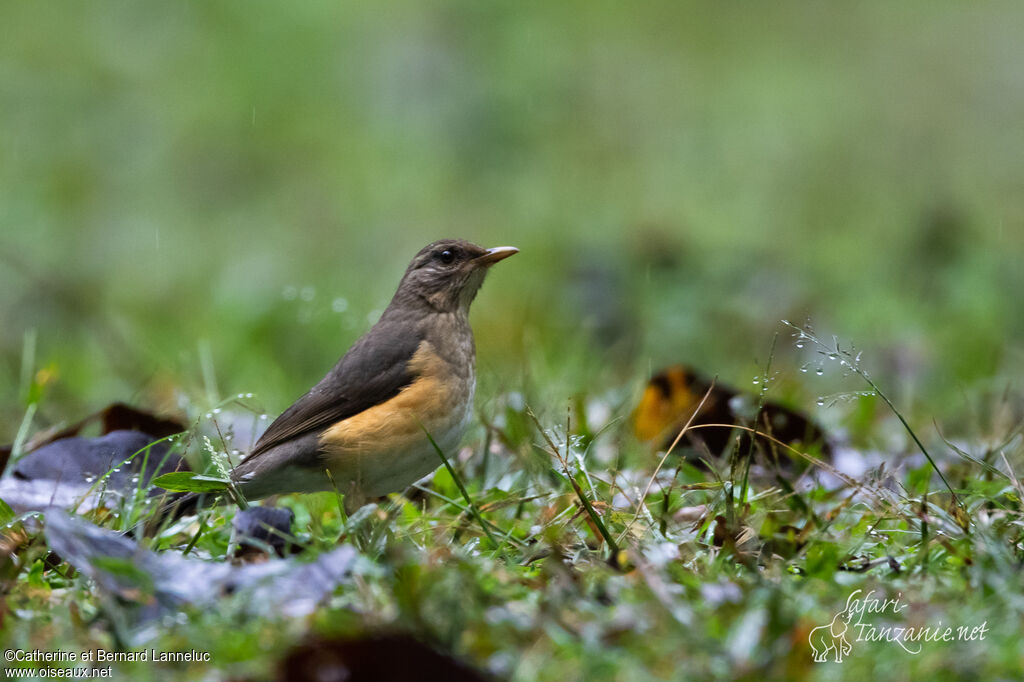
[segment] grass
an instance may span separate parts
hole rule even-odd
[[[265,678],[283,653],[311,633],[358,633],[400,627],[503,677],[518,679],[1018,679],[1022,670],[1020,548],[1024,352],[1022,197],[1020,5],[863,4],[823,9],[796,3],[746,5],[539,3],[485,9],[464,0],[380,6],[328,3],[169,4],[144,2],[114,7],[6,3],[0,21],[12,28],[0,55],[0,379],[0,440],[20,452],[36,431],[73,421],[117,399],[186,418],[190,428],[177,444],[217,477],[202,438],[228,458],[318,378],[385,305],[408,258],[430,240],[451,235],[522,250],[490,275],[473,309],[479,380],[475,426],[429,482],[347,517],[336,493],[288,497],[304,561],[346,542],[361,552],[356,578],[310,618],[248,617],[240,597],[163,622],[150,645],[161,650],[208,650],[220,676]],[[636,442],[628,424],[638,389],[657,369],[679,362],[804,409],[844,439],[869,468],[848,479],[795,453],[823,478],[749,475],[742,453],[727,453],[704,469]],[[99,595],[83,577],[46,562],[47,549],[33,517],[7,527],[0,562],[4,647],[77,650],[116,647],[126,636],[126,605]],[[856,642],[844,663],[813,663],[807,641],[812,628],[830,622],[856,589],[902,599],[901,624],[989,624],[985,641],[930,643],[915,656],[887,642]],[[859,379],[810,347],[770,343],[782,319],[808,316],[868,349]],[[164,529],[152,547],[219,562],[229,549],[230,507]],[[124,664],[118,672],[134,679],[193,678],[208,666]],[[134,498],[114,515],[90,514],[102,526],[125,531],[147,510]]]
[[[609,423],[595,422],[590,412],[559,424],[512,395],[497,395],[485,403],[489,457],[481,457],[479,434],[459,453],[439,453],[444,463],[430,482],[345,519],[335,493],[286,497],[278,502],[295,509],[300,558],[309,561],[341,541],[356,546],[362,555],[356,578],[307,619],[243,617],[242,605],[227,596],[216,609],[184,610],[181,618],[162,623],[148,648],[210,651],[212,664],[116,664],[117,673],[135,679],[188,678],[212,667],[222,675],[263,678],[290,647],[311,633],[351,635],[398,628],[501,676],[514,679],[801,679],[1014,678],[1024,660],[1019,634],[1024,608],[1024,590],[1020,589],[1022,498],[1018,475],[1024,454],[1019,432],[978,434],[976,440],[1012,438],[995,451],[978,452],[972,443],[956,446],[977,456],[933,456],[919,464],[900,448],[882,454],[882,464],[849,483],[757,476],[716,457],[712,473],[646,448],[630,436],[628,416],[591,399],[589,409]],[[7,615],[2,626],[7,648],[114,649],[126,636],[126,606],[106,599],[66,565],[43,564],[38,529],[16,523],[5,531],[21,563],[5,570]],[[829,623],[856,590],[903,604],[901,611],[871,615],[848,629],[853,652],[841,663],[813,663],[808,637],[814,627]],[[205,532],[195,541],[197,522],[171,527],[151,543],[153,547],[221,562],[227,550],[230,508],[204,513]],[[872,627],[985,627],[983,640],[921,643],[920,653],[910,653]],[[200,418],[188,442],[230,431],[247,417],[227,412]],[[86,514],[100,525],[123,529],[143,499],[137,496],[117,519],[108,513]],[[214,439],[214,448],[231,448],[230,441]],[[896,424],[879,420],[880,433]],[[895,440],[898,432],[873,434]]]

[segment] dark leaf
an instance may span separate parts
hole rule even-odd
[[[248,556],[254,552],[266,549],[283,558],[294,541],[291,529],[295,514],[289,509],[264,506],[259,506],[237,511],[232,521],[232,544],[240,545],[236,556]]]
[[[753,428],[758,414],[758,397],[717,383],[712,387],[709,381],[689,367],[678,365],[665,369],[650,380],[634,413],[634,432],[640,440],[651,441],[668,448],[698,407],[705,393],[711,391],[703,406],[693,419],[691,427],[679,445],[696,447],[703,443],[712,454],[724,454],[738,436],[740,440],[740,452],[744,454],[749,446],[750,432],[726,427],[708,426],[713,424],[736,425]],[[766,401],[761,409],[756,429],[786,444],[820,445],[822,454],[830,455],[830,447],[824,432],[806,416],[775,402]],[[780,462],[790,461],[784,450],[768,438],[758,437],[758,451],[767,456],[779,455]]]
[[[203,606],[213,604],[231,595],[237,595],[236,607],[253,617],[298,617],[308,615],[347,578],[358,553],[351,547],[343,546],[321,555],[314,562],[302,563],[294,559],[273,559],[260,564],[237,566],[185,558],[176,553],[156,553],[142,548],[129,538],[56,510],[46,512],[45,535],[51,550],[92,580],[100,591],[116,595],[128,602],[125,607],[129,621],[140,625],[169,613],[175,613],[184,604]]]
[[[490,678],[448,654],[438,652],[409,635],[403,634],[381,634],[358,638],[316,639],[295,647],[278,665],[277,680],[293,682],[310,682],[328,680],[344,680],[348,682],[371,682],[396,680],[445,680],[449,682],[484,682]]]
[[[113,403],[105,408],[68,426],[48,428],[36,433],[26,441],[25,451],[30,452],[57,441],[77,436],[89,425],[98,421],[101,425],[101,435],[106,435],[116,431],[137,431],[152,436],[151,440],[156,440],[185,431],[183,424],[175,420],[160,418],[122,403]],[[0,447],[0,464],[5,465],[13,447],[8,445]]]
[[[15,511],[41,510],[51,506],[65,507],[76,503],[92,491],[129,495],[149,485],[154,476],[187,467],[182,459],[163,442],[155,442],[151,436],[135,431],[116,431],[98,438],[69,437],[47,444],[21,458],[14,467],[12,475],[0,481],[0,498],[6,500]],[[93,507],[97,500],[85,499],[85,508]]]

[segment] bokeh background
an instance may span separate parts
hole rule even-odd
[[[747,385],[767,359],[776,332],[780,391],[811,408],[824,380],[797,371],[802,362],[779,320],[810,318],[818,330],[864,349],[865,367],[919,419],[965,420],[979,396],[1019,385],[1024,356],[1024,7],[1019,3],[771,3],[361,3],[240,2],[2,3],[0,9],[0,440],[12,441],[29,401],[38,401],[37,426],[78,418],[116,399],[172,410],[251,390],[274,413],[315,382],[385,306],[409,257],[433,238],[461,236],[489,246],[512,243],[523,252],[495,269],[474,306],[483,401],[501,389],[523,390],[544,409],[564,410],[564,400],[581,391],[634,391],[658,366],[684,360],[735,385]]]

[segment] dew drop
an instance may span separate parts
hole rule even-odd
[[[266,414],[262,414],[260,415],[259,416],[259,420],[266,420],[268,419],[268,415]]]
[[[244,396],[245,398],[250,399],[254,397],[254,394],[250,392],[251,393],[245,393]]]
[[[282,297],[286,300],[293,300],[297,297],[298,293],[297,287],[289,285],[285,287],[282,292]]]
[[[805,345],[803,341],[799,341],[795,343],[795,347],[799,349],[805,348],[804,347]]]
[[[308,286],[307,287],[303,287],[300,293],[300,296],[303,301],[311,301],[315,296],[316,291],[314,287]]]
[[[212,413],[216,415],[216,414],[220,414],[222,411],[222,409],[220,408],[216,408],[212,410]]]
[[[824,370],[822,367],[818,367],[815,371],[816,375],[820,376],[824,374]]]
[[[341,313],[345,312],[348,308],[348,302],[345,298],[339,297],[333,300],[332,305],[332,310],[336,313]]]
[[[817,406],[824,406],[825,402],[824,398],[819,397],[816,401]]]

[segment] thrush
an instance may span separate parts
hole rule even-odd
[[[325,377],[274,420],[243,461],[231,473],[232,484],[245,499],[258,499],[277,494],[338,490],[345,495],[345,507],[352,511],[368,499],[400,492],[442,464],[431,439],[445,452],[457,447],[470,420],[475,389],[475,343],[467,314],[490,266],[518,252],[515,247],[484,248],[464,240],[440,240],[423,247],[411,261],[391,301],[375,325],[350,348]],[[182,514],[194,509],[198,497],[189,493],[171,501],[160,516]]]

